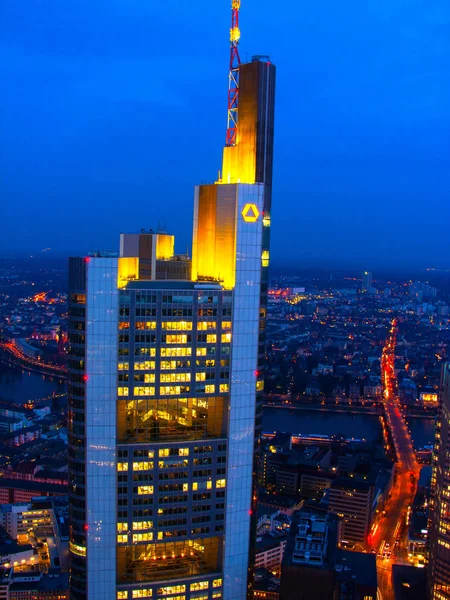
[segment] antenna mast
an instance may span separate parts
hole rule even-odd
[[[230,55],[229,76],[228,99],[228,115],[226,141],[226,146],[233,146],[236,144],[238,120],[239,79],[239,75],[240,59],[238,49],[238,45],[240,37],[239,22],[239,18],[240,0],[232,0],[232,19],[230,33]]]

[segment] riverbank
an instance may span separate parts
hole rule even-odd
[[[310,411],[332,413],[357,414],[384,415],[384,408],[382,403],[360,404],[354,403],[350,404],[342,403],[329,403],[325,404],[319,403],[286,403],[286,401],[273,403],[267,401],[263,403],[263,408],[273,408],[285,410],[306,411]],[[422,410],[415,408],[406,411],[407,418],[414,419],[423,419],[435,421],[437,417],[437,410]]]
[[[360,414],[366,414],[379,416],[383,414],[382,406],[380,405],[375,406],[345,405],[299,404],[263,403],[263,408],[271,409],[297,411],[310,411],[328,413]]]

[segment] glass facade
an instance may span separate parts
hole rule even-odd
[[[251,183],[231,182],[197,187],[195,196],[193,262],[185,255],[174,255],[174,237],[151,232],[121,236],[120,257],[98,254],[69,261],[69,472],[71,576],[71,600],[147,598],[173,600],[241,600],[252,595],[252,542],[255,532],[255,469],[261,419],[269,247],[275,67],[269,62],[256,60],[242,67],[243,102],[249,112],[238,142],[256,154],[246,167]]]

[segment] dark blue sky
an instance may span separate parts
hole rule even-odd
[[[133,231],[165,221],[177,238],[180,252],[190,243],[194,184],[214,181],[221,162],[221,151],[225,136],[228,51],[229,0],[30,0],[2,2],[0,10],[0,149],[1,254],[22,249],[32,252],[49,245],[58,252],[77,253],[94,248],[116,248],[120,231]],[[447,0],[292,0],[275,4],[272,0],[243,0],[241,14],[241,58],[267,52],[278,67],[272,253],[274,261],[302,264],[364,262],[368,269],[383,263],[450,266],[449,206],[450,186],[450,5]]]

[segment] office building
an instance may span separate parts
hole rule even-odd
[[[284,553],[281,574],[280,597],[284,600],[310,600],[317,598],[331,600],[333,596],[335,577],[334,569],[335,555],[339,537],[339,519],[325,511],[305,506],[302,510],[294,513],[291,529]]]
[[[352,478],[346,478],[342,477],[333,482],[328,490],[329,510],[341,518],[342,522],[340,542],[355,542],[364,543],[367,539],[368,534],[372,523],[372,509],[374,497],[373,487],[370,483],[363,481],[357,481]]]
[[[371,292],[372,284],[372,273],[367,271],[363,271],[362,282],[362,287],[361,289],[362,293],[369,293]]]
[[[250,540],[256,528],[254,482],[263,380],[272,172],[275,67],[266,56],[239,66],[239,124],[233,144],[225,146],[221,176],[216,183],[195,188],[192,260],[174,252],[174,239],[170,234],[150,231],[121,236],[119,256],[102,252],[69,260],[69,491],[71,530],[71,600],[101,600],[143,598],[174,600],[241,600],[252,593],[253,549]]]
[[[449,449],[450,439],[450,362],[442,366],[440,407],[436,428],[436,433],[432,467],[432,485],[430,509],[429,538],[429,569],[428,574],[429,596],[431,600],[450,600],[450,594],[450,461]]]
[[[361,600],[377,600],[377,581],[376,558],[373,554],[358,552],[349,552],[338,547],[342,522],[337,516],[322,510],[315,506],[305,504],[302,509],[294,514],[292,525],[283,558],[280,587],[280,599],[285,600],[332,600],[336,599]]]

